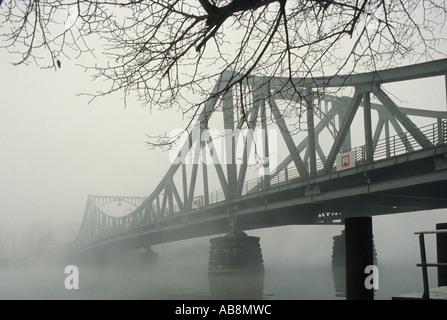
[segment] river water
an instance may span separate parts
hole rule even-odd
[[[292,300],[345,300],[344,296],[336,293],[341,290],[334,285],[339,278],[334,279],[331,265],[332,237],[341,233],[343,226],[323,227],[299,226],[250,231],[250,235],[260,236],[265,270],[262,278],[244,277],[237,279],[219,279],[209,278],[208,271],[209,237],[156,246],[152,247],[159,257],[159,263],[148,266],[141,265],[141,252],[137,250],[114,256],[102,268],[79,264],[75,261],[62,261],[52,256],[43,256],[24,265],[12,266],[0,266],[0,299],[108,299],[181,300],[203,300],[220,299],[224,296],[233,299]],[[407,215],[407,220],[375,219],[375,242],[378,255],[379,287],[375,293],[375,300],[390,300],[393,296],[422,291],[422,279],[421,270],[416,265],[420,258],[418,241],[413,232],[418,230],[431,229],[436,221],[427,221],[426,215]],[[79,289],[66,290],[65,283],[70,274],[65,273],[66,265],[77,265],[79,274]],[[434,238],[427,240],[428,259],[434,262]],[[436,287],[436,269],[429,270],[430,286]],[[446,215],[444,211],[439,217],[440,222],[446,222]]]
[[[207,260],[165,261],[161,259],[158,265],[150,266],[106,266],[98,269],[86,266],[78,266],[79,276],[79,289],[66,290],[65,281],[69,275],[62,264],[50,265],[44,263],[0,270],[0,299],[62,299],[66,300],[77,299],[133,299],[156,300],[209,300],[223,298],[210,289],[213,280],[208,277]],[[290,265],[265,263],[265,272],[261,279],[240,278],[235,281],[231,279],[217,279],[227,287],[222,290],[230,290],[223,299],[304,300],[329,300],[346,299],[342,296],[337,296],[331,265]],[[414,265],[379,265],[379,287],[374,297],[379,300],[389,300],[392,296],[422,290],[421,271]],[[241,286],[244,291],[232,292],[236,284]],[[435,284],[435,270],[430,275],[432,285]]]

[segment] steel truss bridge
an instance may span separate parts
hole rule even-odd
[[[236,222],[246,230],[296,224],[341,224],[346,217],[382,215],[447,207],[447,112],[431,110],[429,102],[423,109],[403,108],[386,92],[385,85],[392,83],[442,76],[447,80],[447,59],[368,73],[316,78],[271,78],[255,76],[239,82],[237,73],[228,71],[222,74],[198,117],[196,126],[190,131],[163,179],[148,197],[89,196],[80,230],[71,247],[73,254],[114,247],[139,248],[166,242],[227,232],[230,224]],[[102,208],[113,202],[127,203],[135,209],[122,217],[108,215]],[[224,134],[217,138],[208,133],[215,123],[222,126]],[[216,142],[223,142],[226,147],[221,154]],[[254,154],[258,164],[249,164],[249,157]],[[415,125],[415,118],[424,120],[425,125]],[[351,146],[356,139],[363,142],[356,147]],[[219,190],[210,192],[210,186],[217,186]],[[238,84],[228,89],[230,80]]]

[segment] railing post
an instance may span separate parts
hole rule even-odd
[[[447,263],[447,234],[445,233],[441,234],[439,232],[436,236],[437,263],[439,264],[443,263]],[[447,286],[447,267],[437,266],[438,285],[439,287],[443,286]],[[447,223],[437,223],[436,226],[436,230],[447,230]]]
[[[386,147],[386,157],[387,159],[391,158],[390,135],[389,127],[389,123],[388,119],[385,123],[385,135],[386,141],[385,139]]]
[[[442,119],[438,119],[437,127],[438,145],[440,145],[444,144],[443,124],[443,123]]]
[[[432,125],[432,130],[433,140],[432,142],[433,146],[436,146],[436,135],[435,128],[435,124]]]
[[[419,235],[420,251],[421,257],[421,263],[423,282],[423,287],[424,289],[422,299],[426,300],[430,299],[429,290],[428,274],[427,269],[426,253],[425,249],[425,245],[424,234],[422,233],[420,234]]]
[[[396,155],[396,149],[395,140],[396,136],[393,136],[393,153],[395,157]]]

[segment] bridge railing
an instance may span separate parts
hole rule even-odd
[[[375,149],[374,156],[375,161],[392,157],[423,149],[410,132],[405,132],[380,140]],[[444,121],[424,126],[420,128],[420,132],[428,139],[433,146],[438,146],[444,143],[446,139],[446,131],[447,123],[445,119]],[[360,147],[365,149],[365,146]]]
[[[387,159],[423,149],[413,136],[411,132],[406,132],[398,134],[378,140],[373,149],[373,154],[372,161],[377,161]],[[434,147],[444,144],[447,139],[447,119],[436,123],[427,125],[419,128],[420,132],[427,138]],[[270,177],[270,187],[277,185],[296,181],[302,178],[295,166],[290,166]],[[265,191],[265,178],[259,177],[244,182],[241,196],[251,193],[259,193]],[[366,144],[352,149],[355,155],[355,162],[357,167],[368,164],[367,149]],[[226,200],[225,195],[223,190],[217,190],[209,194],[209,205],[214,204]],[[325,164],[320,158],[317,162],[317,177],[326,173],[323,170]],[[307,173],[311,172],[307,163]]]
[[[413,234],[418,235],[419,239],[420,251],[421,259],[421,263],[417,264],[417,266],[422,268],[423,291],[422,298],[424,300],[429,300],[430,298],[429,282],[428,271],[427,267],[442,267],[447,268],[447,263],[437,262],[439,263],[428,263],[427,260],[425,241],[425,235],[432,234],[438,235],[441,234],[446,234],[447,230],[438,230],[434,231],[424,231],[416,232]]]

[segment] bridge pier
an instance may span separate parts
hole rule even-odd
[[[372,221],[372,217],[351,217],[345,219],[345,238],[346,260],[346,296],[347,300],[374,300],[374,290],[365,286],[365,281],[368,274],[365,274],[366,267],[374,264]]]
[[[141,253],[140,256],[141,265],[146,266],[155,265],[159,263],[159,258],[158,253],[153,251],[152,248],[149,247],[144,249],[144,252]]]
[[[338,297],[346,297],[346,288],[347,284],[346,280],[346,247],[345,230],[342,230],[341,234],[337,235],[333,237],[332,258],[332,271],[335,289],[335,295]],[[377,266],[377,254],[374,243],[374,238],[372,238],[373,254],[373,264]],[[363,283],[367,274],[365,274],[363,269]]]
[[[436,237],[437,263],[447,263],[447,234],[437,234]],[[437,266],[438,287],[447,286],[447,267],[443,267]],[[436,230],[447,230],[447,223],[440,223],[436,224]]]
[[[264,268],[261,248],[259,243],[260,237],[249,236],[234,224],[225,236],[210,239],[210,250],[208,274],[210,289],[212,296],[219,299],[262,299],[264,282]]]

